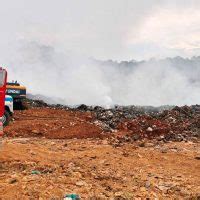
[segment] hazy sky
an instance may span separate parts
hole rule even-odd
[[[182,56],[187,57],[200,54],[200,0],[102,0],[19,0],[15,1],[11,0],[0,0],[0,21],[1,29],[0,33],[1,59],[1,64],[5,64],[10,55],[14,54],[17,47],[22,43],[36,42],[42,45],[49,45],[55,47],[57,50],[66,52],[70,51],[81,55],[103,59],[127,60],[134,59],[147,59],[153,57]]]
[[[112,66],[103,67],[91,61],[91,57],[101,60],[111,59],[116,60],[144,60],[152,58],[160,58],[180,56],[185,57],[200,56],[200,0],[15,0],[0,0],[0,28],[0,66],[4,66],[8,70],[9,80],[17,80],[27,87],[28,93],[41,94],[71,105],[83,103],[93,105],[111,105],[118,104],[127,105],[131,104],[144,105],[155,105],[170,104],[179,105],[199,103],[199,68],[189,65],[181,71],[170,63],[158,62],[158,66],[149,62],[136,69],[132,69],[127,73],[120,68]]]

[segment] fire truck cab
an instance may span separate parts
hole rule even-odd
[[[3,127],[2,118],[4,114],[5,108],[5,95],[6,91],[7,75],[7,71],[5,69],[1,68],[0,69],[0,136],[4,135],[3,134]]]

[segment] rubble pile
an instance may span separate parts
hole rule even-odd
[[[57,104],[48,104],[41,100],[37,100],[27,99],[27,103],[29,108],[52,108],[54,109],[65,110],[87,112],[91,112],[95,118],[95,124],[101,127],[104,131],[108,131],[112,132],[114,130],[118,128],[118,124],[122,121],[126,119],[134,119],[142,115],[145,115],[150,114],[151,116],[158,115],[158,113],[164,108],[162,107],[157,107],[159,108],[148,106],[144,107],[138,106],[116,106],[112,108],[108,109],[98,106],[88,106],[84,104],[82,104],[76,107],[70,107],[65,105]],[[166,107],[169,109],[172,107]]]
[[[26,101],[27,108],[51,108],[63,110],[68,110],[73,109],[68,106],[60,104],[49,104],[42,100],[36,99],[31,99],[27,98]]]
[[[120,123],[118,127],[119,130],[125,132],[135,140],[145,138],[151,139],[157,137],[161,140],[168,141],[179,141],[196,140],[200,138],[200,105],[195,105],[197,106],[192,106],[176,107],[171,110],[167,110],[160,113],[157,116],[145,115],[132,120],[127,120]]]
[[[93,107],[91,106],[87,106],[83,104],[74,109],[76,110],[83,111],[83,112],[88,111],[93,112],[96,119],[96,123],[102,126],[102,128],[106,131],[112,131],[116,129],[118,129],[118,124],[123,121],[127,119],[131,120],[143,115],[147,115],[156,116],[160,113],[163,108],[163,107],[140,106],[115,106],[114,108],[106,109],[102,107],[98,106]],[[169,106],[166,108],[170,109],[173,108]]]
[[[42,100],[38,100],[28,99],[27,97],[26,101],[27,107],[30,108],[41,107],[39,108],[44,107],[48,107],[48,104],[46,103]]]
[[[154,138],[165,141],[185,141],[190,140],[197,141],[200,137],[200,105],[186,106],[181,107],[167,106],[156,107],[146,106],[116,106],[112,108],[107,109],[99,106],[88,106],[83,104],[76,107],[69,107],[64,105],[56,104],[48,104],[43,101],[39,100],[32,100],[28,100],[30,107],[35,108],[45,108],[57,110],[59,114],[59,110],[70,112],[75,114],[79,116],[81,113],[90,116],[90,123],[99,128],[108,136],[113,135],[109,133],[114,133],[114,135],[119,133],[124,136],[129,137],[125,139],[129,141],[141,140],[145,138],[150,139]],[[65,123],[63,118],[63,122],[59,125],[63,127],[62,123]]]

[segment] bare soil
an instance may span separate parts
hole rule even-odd
[[[8,127],[6,127],[4,131],[7,136],[28,137],[41,137],[58,139],[83,138],[95,138],[101,136],[102,130],[92,122],[94,118],[90,112],[81,112],[75,111],[77,112],[56,109],[44,108],[35,108],[30,110],[20,111],[15,111],[14,120]]]
[[[85,112],[69,111],[44,108],[26,110],[15,112],[14,120],[5,130],[6,136],[1,147],[0,160],[0,199],[37,199],[41,200],[48,199],[63,199],[65,194],[74,193],[79,194],[82,199],[143,199],[148,198],[153,199],[157,198],[162,199],[200,199],[200,144],[197,142],[172,142],[166,143],[153,140],[147,140],[140,142],[125,143],[119,146],[113,145],[109,137],[108,133],[103,133],[102,129],[94,123],[94,118],[90,112]]]

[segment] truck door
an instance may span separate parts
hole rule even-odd
[[[5,107],[5,97],[6,89],[7,75],[7,71],[4,69],[0,68],[0,118],[3,116]]]

